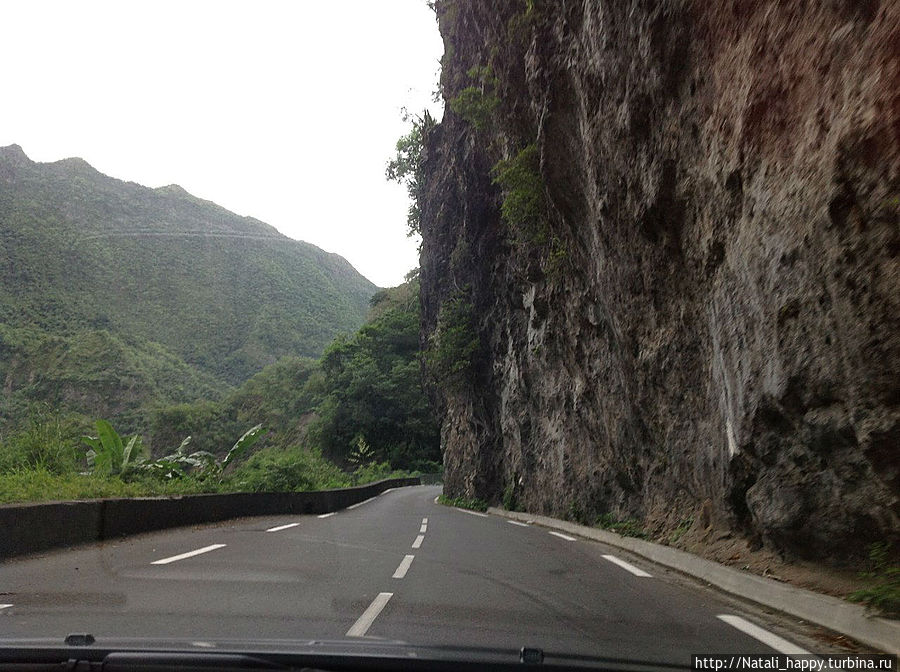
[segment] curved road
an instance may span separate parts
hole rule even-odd
[[[790,647],[812,648],[805,634],[774,634],[767,616],[655,566],[595,542],[568,537],[537,527],[435,504],[441,486],[416,486],[392,490],[351,508],[322,516],[292,516],[247,518],[213,525],[164,531],[0,564],[0,637],[63,637],[70,632],[89,632],[100,637],[248,638],[337,639],[347,636],[383,638],[421,644],[509,647],[541,647],[545,650],[690,664],[690,654],[795,652]],[[767,628],[756,632],[753,623]]]

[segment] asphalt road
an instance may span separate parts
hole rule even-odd
[[[0,637],[63,637],[70,632],[89,632],[98,637],[338,639],[347,636],[381,638],[423,644],[541,648],[551,651],[685,663],[696,653],[785,653],[798,641],[808,650],[810,640],[771,627],[771,617],[595,541],[567,538],[541,528],[435,504],[440,486],[418,486],[392,490],[357,506],[324,516],[288,516],[244,519],[218,524],[160,532],[0,564]],[[763,625],[764,630],[745,635],[747,624]]]

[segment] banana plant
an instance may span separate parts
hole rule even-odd
[[[204,466],[209,461],[202,459],[202,456],[210,456],[214,462],[215,457],[205,451],[199,451],[189,455],[186,450],[192,439],[191,435],[187,436],[181,443],[174,453],[154,460],[141,465],[141,469],[155,475],[170,479],[184,476],[187,470]]]
[[[258,424],[243,434],[233,446],[221,462],[211,453],[207,451],[198,451],[188,454],[187,448],[191,440],[190,436],[186,437],[174,453],[157,459],[142,466],[147,471],[166,478],[175,478],[183,476],[189,471],[194,471],[205,476],[221,476],[225,469],[248,450],[261,436],[263,432],[262,425]]]
[[[130,470],[141,471],[160,477],[169,479],[183,477],[186,473],[194,471],[200,475],[221,477],[225,470],[259,440],[263,433],[262,424],[257,424],[242,435],[235,443],[221,462],[209,451],[186,452],[193,437],[187,436],[173,453],[153,460],[148,460],[144,454],[144,446],[140,435],[122,438],[107,420],[96,420],[97,436],[83,436],[82,440],[89,448],[86,453],[89,468],[92,472],[109,475],[122,474]]]
[[[358,434],[356,438],[356,447],[352,450],[347,459],[357,467],[361,467],[367,464],[374,462],[375,455],[374,451],[369,445],[362,434]]]
[[[236,442],[222,461],[221,466],[221,471],[223,471],[232,463],[241,456],[260,439],[264,431],[261,424],[257,424],[242,435]]]
[[[113,474],[119,474],[135,466],[141,462],[144,450],[143,442],[139,435],[122,438],[107,420],[101,420],[94,421],[98,436],[82,436],[82,441],[90,448],[85,452],[89,469],[96,473]]]

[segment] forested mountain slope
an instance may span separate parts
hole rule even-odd
[[[172,402],[217,396],[283,356],[318,356],[336,334],[355,331],[364,321],[370,296],[377,290],[342,257],[285,237],[263,222],[237,215],[174,186],[152,189],[104,176],[79,158],[43,164],[30,161],[18,145],[0,148],[0,357],[0,383],[4,388],[3,415],[14,416],[29,400],[45,399],[85,413],[104,416],[126,413],[150,398]]]

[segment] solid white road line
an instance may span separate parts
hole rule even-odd
[[[615,556],[611,555],[603,555],[602,557],[628,571],[638,577],[650,577],[652,578],[650,574],[627,562],[622,560]]]
[[[392,491],[397,488],[388,488],[380,493],[380,495],[382,495]]]
[[[279,526],[274,527],[266,530],[266,532],[275,532],[294,527],[299,525],[301,523],[290,523],[292,524],[287,524]]]
[[[412,549],[416,549],[420,548],[422,543],[424,539],[424,535],[420,534],[416,538],[412,545]]]
[[[385,593],[379,593],[367,609],[363,613],[353,626],[347,631],[346,636],[351,637],[359,637],[364,636],[376,618],[384,608],[394,593],[383,592]]]
[[[349,509],[354,509],[375,499],[375,496],[370,498],[363,501],[347,507],[345,508]]]
[[[154,561],[150,564],[158,565],[167,564],[180,560],[206,553],[226,546],[226,544],[214,544],[196,550]]]
[[[391,578],[400,579],[404,578],[415,556],[413,555],[406,555],[396,570]]]
[[[727,623],[733,627],[760,641],[782,654],[793,654],[800,655],[809,654],[809,652],[790,642],[744,619],[738,616],[721,614],[716,617]]]
[[[13,606],[13,604],[0,604],[0,609],[5,609]]]
[[[336,512],[328,512],[330,513],[321,514],[316,517],[319,518],[321,518],[320,519],[329,517],[335,515]]]
[[[488,514],[474,511],[457,507],[451,507],[458,511],[460,511],[468,514],[477,516],[482,517],[488,517]]]
[[[517,521],[511,520],[507,520],[508,523],[518,526],[525,527],[529,527],[529,525],[525,523]]]
[[[558,532],[550,531],[549,530],[549,534],[553,535],[562,539],[569,541],[576,541],[576,538]]]

